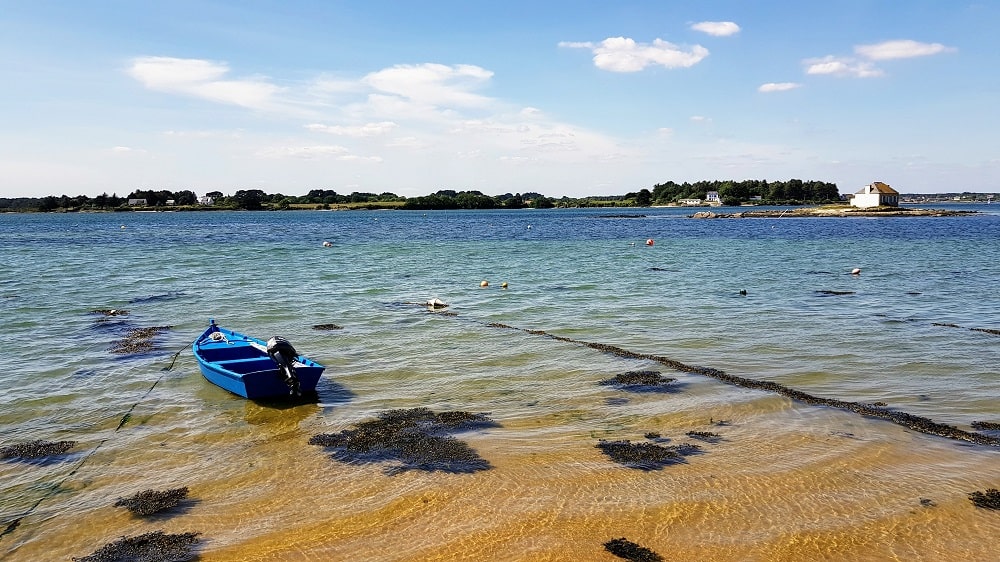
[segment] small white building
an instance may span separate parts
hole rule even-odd
[[[877,181],[856,192],[851,200],[851,205],[860,208],[870,208],[882,206],[898,207],[899,203],[899,193],[887,184]]]
[[[130,206],[147,206],[147,199],[143,198],[130,198],[127,203]]]
[[[687,198],[689,199],[680,199],[679,204],[683,206],[702,206],[702,199]]]
[[[215,200],[211,197],[206,195],[204,196],[199,197],[198,202],[201,205],[213,205]]]
[[[706,194],[706,200],[710,205],[715,204],[720,204],[721,202],[720,196],[718,191],[708,191]]]

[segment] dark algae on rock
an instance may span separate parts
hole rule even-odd
[[[183,500],[187,498],[189,491],[187,487],[159,491],[155,490],[145,490],[126,498],[119,498],[114,505],[118,507],[124,507],[133,513],[140,516],[147,516],[167,510],[176,506]]]
[[[980,491],[976,491],[969,494],[969,499],[978,507],[994,510],[1000,510],[1000,490],[993,488],[987,490],[984,492]]]
[[[437,413],[425,408],[391,410],[379,414],[376,419],[362,422],[351,429],[332,434],[319,434],[312,437],[308,443],[332,449],[332,457],[336,460],[348,463],[366,463],[393,462],[397,464],[387,469],[390,474],[411,470],[438,471],[457,473],[470,473],[491,468],[490,463],[481,457],[466,443],[452,437],[450,433],[485,427],[497,427],[487,415],[457,411]]]
[[[654,551],[626,539],[623,537],[610,540],[604,543],[605,550],[618,557],[631,562],[663,562],[663,557]]]
[[[666,466],[685,462],[686,456],[700,452],[700,447],[693,444],[685,444],[669,446],[645,442],[633,443],[628,440],[620,440],[612,441],[602,440],[595,446],[614,461],[627,467],[643,470],[659,470]]]
[[[659,371],[649,370],[643,370],[641,371],[630,371],[619,374],[609,379],[603,380],[599,383],[601,385],[622,387],[626,388],[631,387],[660,387],[665,386],[676,381],[676,379],[663,376]]]
[[[62,454],[73,448],[76,444],[76,441],[65,441],[51,442],[40,440],[36,440],[28,442],[22,443],[7,446],[0,449],[0,459],[33,459],[53,456]]]
[[[124,537],[102,547],[90,555],[80,558],[73,558],[73,562],[182,562],[192,560],[196,557],[193,548],[198,542],[197,538],[200,533],[189,532],[178,534],[167,534],[162,531],[155,531],[132,537]]]

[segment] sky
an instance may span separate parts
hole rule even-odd
[[[836,183],[841,193],[852,193],[877,180],[903,193],[998,192],[1000,181],[1000,0],[841,0],[836,2],[727,0],[503,1],[171,0],[0,0],[0,197],[127,195],[136,189],[233,193],[241,188],[301,196],[314,189],[420,197],[443,189],[480,191],[488,195],[535,192],[554,198],[625,194],[670,181],[803,179]]]

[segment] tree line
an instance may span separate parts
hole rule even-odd
[[[786,181],[746,180],[737,182],[732,180],[720,181],[703,181],[678,184],[672,181],[655,185],[649,196],[654,204],[675,202],[685,199],[705,199],[709,191],[716,191],[723,205],[738,205],[752,200],[770,204],[794,204],[835,202],[841,200],[837,184],[812,180],[791,179]]]
[[[499,209],[577,207],[627,207],[676,204],[691,199],[706,200],[710,192],[717,192],[723,205],[758,204],[810,204],[839,202],[841,197],[835,183],[791,179],[787,181],[748,180],[741,181],[721,180],[678,183],[671,181],[621,195],[551,198],[535,192],[515,193],[491,196],[475,190],[459,191],[445,189],[428,195],[409,198],[386,192],[380,194],[359,192],[340,194],[333,190],[314,189],[301,196],[270,194],[258,189],[241,189],[228,196],[218,191],[207,192],[203,201],[191,190],[135,190],[126,197],[104,194],[94,197],[47,196],[40,198],[0,198],[0,211],[120,211],[141,208],[161,209],[167,207],[191,209],[278,210],[297,208],[327,209],[344,206],[366,208],[393,208],[415,210],[446,209]],[[144,205],[129,204],[130,200],[144,200]]]

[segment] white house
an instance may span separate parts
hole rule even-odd
[[[708,191],[706,194],[706,200],[710,205],[717,204],[721,204],[720,196],[718,191]]]
[[[147,206],[147,199],[143,198],[130,198],[127,203],[130,206]]]
[[[204,196],[199,197],[198,202],[199,204],[204,205],[213,205],[215,200],[211,197],[206,195]]]
[[[856,192],[851,200],[851,205],[860,208],[868,208],[884,206],[898,207],[899,201],[899,193],[887,184],[877,181]]]

